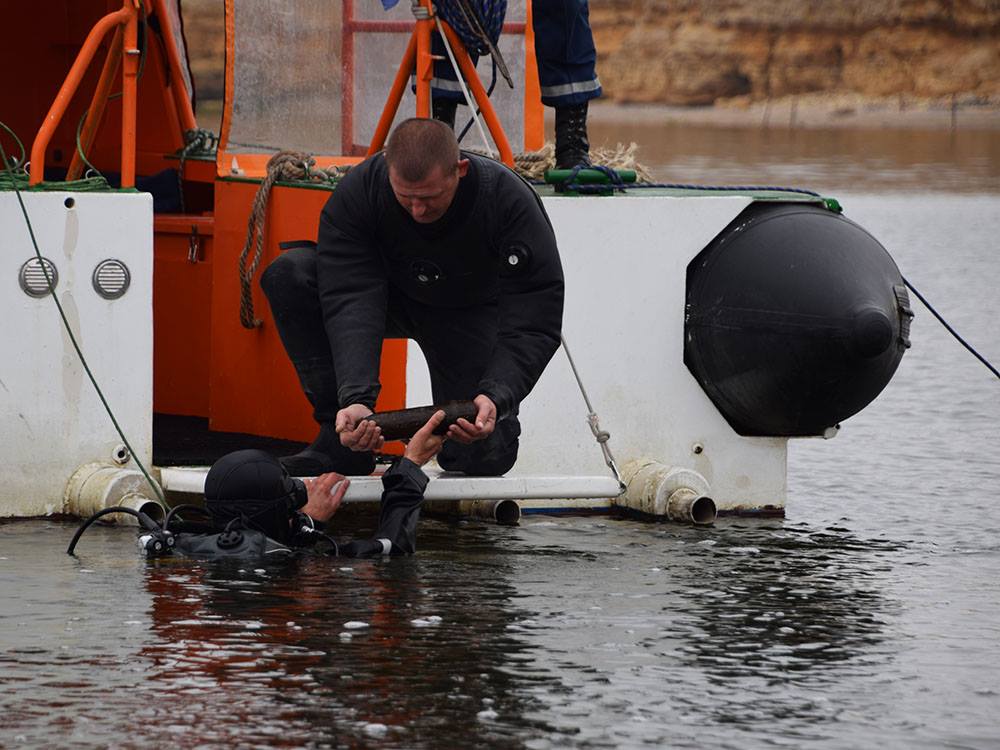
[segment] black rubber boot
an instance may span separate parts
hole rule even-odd
[[[454,130],[455,124],[457,107],[459,102],[454,99],[447,99],[438,97],[432,99],[432,118],[442,122]]]
[[[316,439],[306,449],[294,455],[279,458],[280,462],[292,476],[301,477],[317,476],[329,472],[335,472],[348,476],[362,476],[371,474],[374,470],[375,462],[372,452],[355,452],[342,445],[332,423],[323,423]]]
[[[591,166],[589,155],[589,144],[586,125],[588,108],[588,102],[582,104],[555,108],[555,149],[556,169],[571,169],[578,165]]]

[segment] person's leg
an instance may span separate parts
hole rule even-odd
[[[589,142],[586,127],[588,101],[601,95],[602,91],[595,67],[596,52],[590,27],[587,0],[535,0],[532,6],[535,47],[543,105],[555,107],[556,165],[558,169],[568,169],[579,164],[589,165]]]
[[[279,459],[288,471],[295,476],[313,476],[330,471],[351,475],[370,474],[374,468],[374,459],[371,453],[354,452],[342,446],[334,428],[334,422],[340,407],[337,394],[338,386],[320,305],[316,279],[315,248],[301,247],[289,250],[274,260],[262,274],[261,286],[269,302],[278,332],[284,347],[295,368],[304,392],[313,407],[313,415],[320,427],[318,436],[308,448],[298,454]]]
[[[477,386],[494,348],[497,334],[497,308],[493,305],[476,308],[449,309],[411,306],[415,329],[415,337],[428,362],[435,404],[453,400],[472,400],[478,393]],[[480,476],[498,476],[509,470],[516,462],[520,427],[516,413],[497,423],[492,436],[469,445],[447,440],[437,459],[442,469]]]

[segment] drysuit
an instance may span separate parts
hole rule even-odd
[[[513,171],[490,159],[462,152],[470,164],[445,215],[431,224],[417,224],[398,202],[390,186],[385,158],[379,153],[349,170],[322,210],[317,248],[295,248],[278,257],[260,279],[282,340],[320,424],[333,422],[340,408],[357,403],[373,408],[379,391],[379,364],[383,337],[402,337],[416,339],[428,362],[434,401],[466,400],[485,393],[496,405],[498,423],[489,438],[467,445],[448,440],[437,458],[441,468],[479,475],[502,475],[516,460],[520,427],[516,417],[520,402],[529,394],[560,342],[564,281],[554,233],[537,193]]]
[[[296,510],[288,515],[288,525],[280,524],[274,529],[254,528],[252,523],[236,523],[222,532],[195,524],[183,524],[175,527],[173,551],[184,556],[203,558],[281,558],[304,552],[356,558],[390,555],[411,554],[416,551],[416,533],[423,494],[429,479],[419,466],[405,458],[400,458],[382,475],[383,489],[377,530],[371,538],[338,543],[316,522]]]

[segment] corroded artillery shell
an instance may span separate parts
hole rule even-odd
[[[411,438],[437,410],[445,411],[445,419],[435,431],[436,434],[442,434],[461,417],[473,423],[478,410],[473,401],[452,401],[438,405],[426,406],[371,414],[366,419],[373,421],[380,427],[384,440],[397,440]]]

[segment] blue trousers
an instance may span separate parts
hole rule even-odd
[[[603,94],[595,69],[596,53],[590,26],[587,0],[535,0],[532,4],[535,50],[541,88],[541,100],[546,106],[557,107],[578,105]],[[445,56],[445,60],[435,62],[432,96],[464,102],[464,97],[450,62],[445,52],[439,36],[435,33],[433,53]]]

